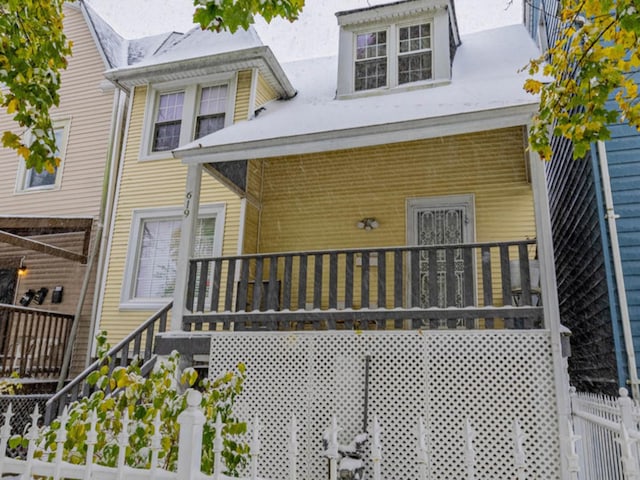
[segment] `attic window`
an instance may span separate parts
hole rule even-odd
[[[357,35],[356,40],[355,79],[355,90],[357,91],[383,87],[387,85],[387,31],[378,31],[376,32],[361,34]]]
[[[413,82],[432,79],[431,25],[428,23],[423,24],[401,27],[399,29],[398,68],[398,84]]]

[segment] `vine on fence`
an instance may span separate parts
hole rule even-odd
[[[99,464],[112,467],[117,465],[119,451],[118,436],[122,428],[123,415],[127,412],[129,419],[129,444],[126,451],[126,465],[138,468],[148,468],[151,460],[150,446],[156,418],[160,419],[162,438],[159,456],[163,469],[175,471],[177,466],[179,427],[177,417],[186,407],[186,389],[197,384],[202,393],[202,408],[207,420],[204,426],[201,471],[206,474],[213,474],[214,458],[215,419],[219,412],[223,423],[224,449],[222,454],[225,461],[226,475],[237,476],[247,462],[249,446],[239,437],[246,432],[246,423],[240,421],[233,415],[233,407],[236,397],[240,394],[245,376],[245,364],[238,364],[236,370],[227,372],[214,380],[204,379],[198,382],[198,373],[192,368],[188,368],[179,373],[179,353],[173,352],[166,361],[161,362],[148,377],[142,377],[139,364],[136,360],[129,367],[118,367],[109,372],[109,359],[104,355],[108,348],[105,334],[98,335],[98,353],[104,365],[87,379],[96,390],[89,396],[69,405],[63,456],[67,461],[77,464],[83,463],[88,449],[87,436],[92,420],[96,422],[97,440],[95,447],[94,461]],[[59,418],[41,431],[39,446],[36,457],[51,460],[55,457],[57,436],[61,423]],[[17,436],[12,438],[10,445],[14,448],[28,443],[25,437]],[[108,391],[116,392],[109,396]]]

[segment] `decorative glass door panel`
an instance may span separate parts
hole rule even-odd
[[[437,249],[436,256],[437,285],[433,285],[436,289],[437,294],[433,295],[430,291],[429,274],[430,267],[428,251],[422,251],[420,257],[420,306],[424,308],[433,306],[442,307],[453,306],[462,307],[464,295],[464,262],[461,249],[455,249],[451,250]],[[456,207],[454,208],[432,209],[418,212],[417,224],[418,230],[418,245],[449,245],[463,243],[463,232],[465,220],[465,213],[463,209]],[[453,255],[454,272],[447,273],[446,254]],[[455,281],[455,287],[447,289],[447,279]],[[454,298],[447,298],[447,291],[454,292]],[[432,304],[432,297],[437,295],[437,304]]]
[[[437,307],[467,307],[470,299],[475,298],[472,274],[474,266],[466,264],[472,262],[470,255],[465,255],[463,249],[447,247],[473,241],[473,198],[469,196],[453,196],[411,201],[409,205],[409,241],[415,245],[438,246],[443,247],[432,250],[420,251],[418,266],[419,270],[418,274],[419,284],[410,288],[419,288],[418,295],[412,295],[414,305],[422,308]],[[464,318],[451,320],[441,319],[435,326],[439,328],[465,328]],[[416,300],[419,304],[415,305]]]

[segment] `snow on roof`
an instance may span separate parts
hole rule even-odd
[[[105,57],[109,67],[112,68],[126,64],[126,47],[127,41],[116,32],[87,2],[82,2],[82,6],[86,9],[86,17],[92,28],[99,44]]]
[[[287,144],[294,137],[324,133],[327,139],[339,132],[345,135],[350,131],[373,126],[387,127],[417,120],[443,118],[460,114],[491,111],[520,106],[535,106],[537,99],[522,90],[526,74],[518,72],[532,58],[539,56],[539,51],[522,25],[513,25],[464,36],[455,56],[451,83],[445,85],[368,95],[349,99],[335,99],[337,72],[337,57],[299,61],[282,66],[299,94],[291,100],[273,102],[266,105],[265,110],[252,120],[238,123],[197,140],[176,150],[174,154],[178,158],[243,149],[247,153],[251,143]],[[231,158],[217,157],[222,160]]]
[[[242,50],[263,45],[256,31],[251,27],[246,31],[241,29],[233,34],[226,31],[214,32],[196,27],[172,42],[168,42],[152,55],[139,62],[136,66],[143,66],[167,63]]]
[[[178,32],[167,32],[162,34],[135,39],[129,40],[128,47],[128,56],[126,65],[132,65],[140,62],[153,55],[166,45],[175,43],[185,35]]]

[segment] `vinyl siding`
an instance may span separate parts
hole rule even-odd
[[[237,87],[235,103],[234,122],[240,122],[238,121],[248,120],[249,116],[249,110],[250,106],[252,71],[248,70],[246,71],[238,72],[237,81]]]
[[[269,252],[407,245],[406,199],[471,193],[475,195],[476,237],[477,242],[516,240],[535,237],[535,225],[531,187],[527,180],[522,131],[518,128],[381,146],[264,160],[264,169],[259,240],[259,252]],[[372,231],[359,230],[355,223],[365,217],[375,217],[381,227]]]
[[[11,150],[0,147],[0,162],[4,167],[4,175],[0,176],[0,201],[3,215],[48,215],[59,216],[70,215],[97,216],[99,211],[104,170],[107,157],[112,108],[114,95],[113,90],[103,93],[99,87],[103,79],[104,64],[82,15],[78,9],[65,6],[64,30],[66,35],[73,41],[73,54],[69,59],[68,68],[61,73],[60,106],[51,110],[52,119],[71,119],[66,157],[62,166],[62,181],[60,190],[31,192],[15,194],[20,158]],[[3,111],[0,115],[0,132],[9,129],[21,131]]]
[[[258,76],[256,95],[256,108],[257,108],[269,102],[278,98],[278,94],[266,81],[260,73]]]
[[[154,310],[120,310],[121,291],[126,265],[126,261],[133,210],[154,207],[181,207],[184,201],[187,167],[168,154],[166,159],[149,161],[138,161],[146,96],[146,87],[138,87],[134,93],[131,123],[126,140],[126,150],[116,211],[114,228],[108,260],[108,266],[100,324],[100,328],[107,331],[112,343],[120,339],[153,314]],[[226,205],[224,224],[224,235],[223,254],[231,255],[237,252],[240,211],[240,199],[205,173],[203,173],[201,196],[201,204],[222,203]]]
[[[640,181],[640,136],[637,130],[625,124],[612,126],[612,139],[606,142],[606,146],[613,199],[615,212],[619,217],[616,222],[618,233],[623,272],[628,305],[631,319],[636,358],[640,358],[640,223],[640,192],[638,188]],[[618,308],[617,295],[614,299]]]

